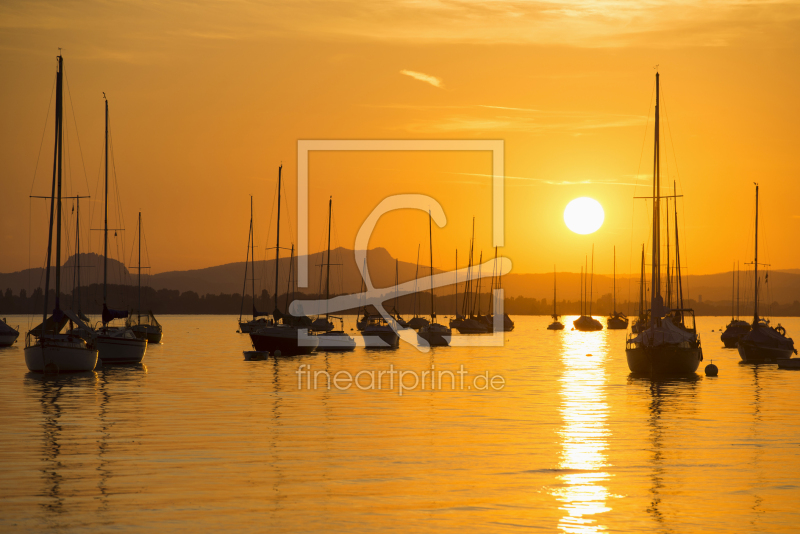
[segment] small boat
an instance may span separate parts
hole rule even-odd
[[[13,345],[16,341],[19,335],[19,327],[14,328],[7,324],[7,321],[4,317],[0,322],[0,347],[7,347]]]
[[[725,331],[720,336],[725,348],[736,348],[741,337],[751,330],[750,324],[740,319],[739,312],[739,286],[738,282],[739,276],[738,268],[735,264],[732,273],[734,280],[732,286],[732,314],[730,323],[726,327]],[[734,298],[734,289],[736,293]]]
[[[456,315],[456,320],[450,323],[451,328],[456,328],[460,334],[485,334],[490,332],[490,327],[475,314],[475,307],[478,301],[474,295],[479,293],[480,275],[478,278],[478,288],[473,293],[472,284],[472,274],[474,246],[474,217],[468,264],[467,277],[465,284],[464,297],[461,316]]]
[[[419,272],[419,245],[418,248],[418,255],[415,276],[414,305],[414,317],[407,322],[407,327],[417,330],[429,324],[429,321],[423,317],[419,316],[418,311],[420,296],[417,291],[417,284]]]
[[[55,147],[53,181],[51,197],[45,282],[43,317],[42,323],[27,333],[24,354],[27,369],[33,372],[80,372],[91,371],[95,368],[98,358],[98,349],[88,345],[86,341],[79,336],[71,333],[60,334],[68,321],[88,328],[77,316],[68,311],[63,311],[60,306],[61,262],[62,183],[63,151],[63,58],[59,53],[56,87]],[[50,272],[52,260],[52,236],[55,221],[56,231],[55,280],[55,305],[52,315],[48,317],[49,308]]]
[[[356,346],[355,340],[344,332],[344,322],[342,317],[332,317],[327,312],[324,318],[320,317],[312,323],[312,329],[320,333],[315,336],[318,342],[317,350],[321,351],[336,352],[353,351]],[[332,206],[332,198],[329,198],[328,238],[326,262],[326,303],[330,298],[330,248],[331,228]],[[335,331],[330,319],[332,318],[341,321],[341,328]]]
[[[553,314],[550,316],[553,318],[553,322],[546,328],[549,330],[564,330],[564,325],[559,321],[560,317],[557,313],[556,304],[556,277],[555,264],[554,266],[554,289],[553,310]]]
[[[614,249],[614,266],[613,289],[613,312],[607,319],[607,329],[627,329],[629,324],[629,319],[625,314],[616,311],[616,282],[615,269],[616,265],[615,256],[615,246]]]
[[[787,338],[785,329],[779,325],[774,328],[769,325],[769,321],[759,317],[759,290],[760,280],[758,274],[758,200],[759,187],[756,183],[756,209],[754,267],[754,316],[750,331],[743,335],[739,340],[737,345],[739,354],[742,361],[748,363],[757,363],[774,362],[778,360],[791,358],[792,353],[797,354],[792,338]]]
[[[437,322],[436,317],[433,281],[433,267],[432,244],[432,218],[429,210],[429,233],[430,255],[430,278],[431,284],[430,288],[431,306],[431,322],[419,329],[418,336],[423,339],[431,346],[449,346],[452,332],[450,328]]]
[[[239,332],[249,334],[257,330],[266,326],[272,323],[264,316],[268,315],[257,311],[256,306],[254,259],[254,234],[253,211],[253,198],[251,195],[250,210],[250,225],[246,260],[245,265],[245,275],[239,319]],[[252,304],[252,319],[248,321],[243,321],[243,311],[246,292],[248,269],[247,270],[248,259],[250,264],[250,275],[253,299]]]
[[[267,352],[275,356],[289,356],[309,354],[315,350],[318,344],[317,336],[307,335],[311,321],[304,317],[296,318],[279,310],[278,297],[280,242],[281,171],[283,167],[280,165],[278,174],[277,223],[276,239],[274,308],[271,321],[267,321],[266,325],[249,333],[253,347],[256,351]],[[287,294],[287,310],[288,304],[290,284]]]
[[[585,276],[588,276],[588,258],[585,273],[583,267],[581,274],[582,287],[581,288],[581,316],[572,322],[575,330],[589,332],[603,330],[603,324],[592,316],[591,310],[592,306],[592,290],[590,285],[588,301],[585,294],[587,286]],[[594,246],[592,252],[592,276],[593,274],[593,254]],[[588,316],[586,313],[588,310]],[[593,283],[593,275],[592,280]]]
[[[694,310],[683,307],[678,236],[677,206],[675,222],[676,274],[677,281],[676,294],[676,307],[672,309],[665,305],[661,293],[661,190],[659,128],[659,73],[656,73],[655,135],[653,181],[652,249],[651,300],[649,324],[637,334],[630,334],[626,340],[626,358],[630,370],[633,374],[654,376],[687,377],[696,376],[696,370],[703,359],[702,350],[694,319]],[[692,320],[690,325],[687,321],[689,315]]]
[[[136,337],[140,339],[146,339],[149,345],[153,343],[157,344],[161,342],[163,334],[163,330],[161,325],[156,319],[152,311],[142,315],[141,294],[141,271],[143,267],[141,265],[141,245],[142,229],[141,212],[139,212],[138,227],[138,310],[136,314],[136,322],[132,322],[133,314],[130,315],[126,324],[133,332]]]
[[[786,359],[777,359],[778,369],[793,369],[800,370],[800,358],[788,358]]]
[[[362,337],[364,338],[365,346],[371,348],[398,348],[399,344],[399,336],[393,327],[387,323],[385,319],[379,314],[372,314],[365,317],[365,324],[361,332]]]

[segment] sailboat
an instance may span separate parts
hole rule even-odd
[[[0,347],[7,347],[13,345],[16,341],[19,335],[19,327],[14,328],[8,325],[7,321],[4,317],[0,322]]]
[[[26,365],[30,371],[39,372],[92,371],[96,365],[99,351],[75,333],[60,334],[68,321],[88,328],[72,311],[64,311],[60,309],[61,225],[61,204],[63,152],[63,58],[59,53],[56,87],[55,137],[53,179],[51,196],[44,298],[43,321],[26,334],[26,343],[24,354]],[[55,296],[55,305],[52,315],[48,317],[53,228],[56,221]]]
[[[485,323],[477,319],[474,313],[476,302],[475,292],[479,294],[479,284],[478,291],[473,292],[472,285],[472,273],[474,253],[474,225],[475,221],[473,217],[473,226],[468,264],[467,279],[465,283],[464,300],[462,307],[462,318],[457,319],[455,326],[451,320],[451,327],[455,327],[461,334],[484,334],[490,332]]]
[[[343,318],[330,316],[326,311],[324,321],[326,325],[324,332],[317,335],[318,345],[317,350],[332,352],[341,352],[354,350],[356,346],[355,340],[344,332],[344,325]],[[326,304],[330,297],[330,248],[331,228],[332,198],[329,198],[328,240],[327,244],[326,279]],[[331,318],[338,320],[341,325],[341,329],[335,330],[330,322]],[[313,323],[312,328],[317,325],[321,318]],[[326,327],[330,324],[330,328]]]
[[[774,328],[769,326],[769,321],[759,316],[759,286],[760,282],[758,273],[758,200],[759,186],[756,184],[755,250],[753,263],[755,272],[754,281],[754,315],[751,330],[742,336],[738,342],[739,355],[743,362],[754,363],[775,362],[780,359],[787,359],[791,357],[792,353],[797,354],[792,338],[787,338],[785,329],[779,325]]]
[[[584,301],[585,295],[585,290],[587,285],[585,280],[588,276],[588,258],[587,261],[587,268],[584,275],[582,275],[582,307],[581,316],[577,319],[573,321],[574,329],[581,331],[598,331],[603,329],[602,324],[596,319],[592,317],[592,304],[593,268],[593,263],[594,247],[592,247],[592,275],[588,300]],[[588,310],[588,316],[586,313]]]
[[[398,310],[398,306],[399,292],[398,288],[399,284],[399,261],[400,260],[396,259],[396,266],[395,289],[395,299],[394,304],[391,315],[392,317],[397,323],[401,328],[407,328],[409,327],[408,323],[404,320]]]
[[[146,339],[148,343],[160,343],[163,336],[163,331],[162,327],[153,314],[152,310],[145,314],[142,314],[141,292],[141,271],[143,268],[141,262],[142,224],[141,213],[139,211],[138,226],[138,266],[136,267],[138,272],[138,305],[136,317],[136,323],[131,322],[132,314],[129,318],[127,324],[139,339]]]
[[[554,267],[554,290],[553,309],[553,313],[551,317],[553,318],[553,322],[546,328],[549,330],[563,330],[564,326],[559,320],[560,316],[557,314],[556,305],[557,300],[556,295],[556,275],[555,264]]]
[[[145,355],[148,342],[147,339],[139,339],[132,329],[126,326],[121,327],[109,326],[109,323],[115,319],[124,319],[128,317],[128,311],[108,309],[107,288],[108,230],[108,150],[109,140],[108,127],[109,121],[108,102],[104,94],[105,106],[105,183],[104,192],[105,196],[104,205],[104,259],[102,324],[101,328],[90,333],[90,342],[99,350],[99,358],[103,364],[133,364],[140,363]]]
[[[253,212],[253,198],[251,195],[250,210],[250,225],[248,243],[248,250],[245,265],[245,277],[242,296],[242,301],[240,309],[240,314],[238,322],[240,332],[248,334],[267,325],[267,319],[263,317],[265,314],[257,311],[256,306],[254,259],[254,235]],[[250,270],[252,293],[253,297],[252,304],[252,319],[249,321],[243,321],[243,311],[246,294],[246,286],[248,270],[247,267],[248,259],[250,264]]]
[[[315,336],[306,335],[308,326],[303,324],[305,318],[296,318],[279,310],[278,303],[279,262],[280,246],[280,217],[281,195],[281,176],[282,166],[280,166],[278,176],[277,230],[275,264],[275,285],[273,319],[264,326],[249,333],[254,350],[261,352],[267,352],[275,356],[283,355],[288,356],[310,354],[316,347],[318,342]],[[299,342],[302,334],[303,342]]]
[[[615,248],[614,246],[614,262],[613,295],[613,312],[607,319],[607,329],[627,329],[629,322],[628,317],[624,314],[616,311],[616,271]]]
[[[654,148],[652,238],[651,243],[652,262],[650,315],[648,327],[637,334],[630,334],[626,341],[626,355],[629,368],[632,373],[654,376],[693,376],[703,358],[700,340],[695,327],[693,309],[683,308],[680,281],[680,259],[677,235],[677,217],[675,221],[676,229],[676,258],[678,285],[677,291],[676,308],[670,310],[664,303],[661,293],[661,188],[659,134],[659,73],[656,74],[655,135]],[[691,314],[692,324],[688,326],[686,319]]]
[[[495,247],[495,258],[492,279],[492,285],[490,291],[490,296],[489,313],[485,316],[479,316],[479,319],[486,325],[487,331],[494,332],[494,312],[492,308],[494,300],[494,288],[501,289],[501,276],[497,264],[497,253],[498,247]],[[515,324],[505,312],[503,315],[503,322],[500,330],[506,332],[513,331]]]
[[[449,346],[451,335],[451,328],[441,324],[436,321],[436,317],[433,282],[433,266],[432,243],[432,217],[429,210],[429,234],[430,256],[430,281],[431,311],[431,322],[419,329],[418,335],[426,341],[431,346]]]
[[[419,315],[418,310],[420,306],[421,295],[417,292],[417,285],[419,273],[419,244],[418,246],[418,254],[415,275],[414,307],[414,317],[407,322],[409,328],[416,330],[428,325],[429,321]]]
[[[739,272],[738,267],[735,263],[732,272],[733,283],[732,284],[732,311],[731,320],[724,331],[720,336],[725,348],[736,348],[741,337],[751,330],[749,322],[741,320],[739,313]]]

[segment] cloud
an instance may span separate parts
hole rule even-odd
[[[411,77],[417,80],[428,83],[438,88],[443,88],[443,85],[440,79],[436,77],[422,73],[417,72],[408,70],[401,70],[400,73]]]

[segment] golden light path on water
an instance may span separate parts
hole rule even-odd
[[[565,513],[559,522],[559,528],[566,533],[584,534],[605,531],[600,515],[611,510],[607,502],[610,497],[608,489],[604,484],[611,477],[606,470],[609,430],[608,425],[609,409],[606,399],[606,359],[608,355],[607,330],[589,333],[572,330],[565,333],[561,359],[563,373],[560,379],[561,412],[563,426],[559,433],[561,437],[561,450],[559,466],[561,473],[558,477],[564,484],[552,493],[561,504],[560,508]],[[566,324],[571,324],[573,318],[567,317]]]

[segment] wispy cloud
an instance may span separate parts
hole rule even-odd
[[[437,77],[418,72],[407,70],[401,70],[400,73],[415,79],[432,85],[438,88],[443,88],[442,81]]]

